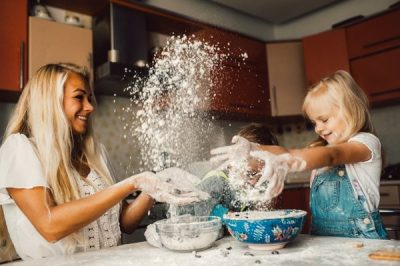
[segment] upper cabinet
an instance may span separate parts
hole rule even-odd
[[[398,9],[375,16],[346,28],[348,51],[350,60],[351,72],[353,76],[360,86],[364,89],[368,96],[372,106],[379,106],[400,101],[400,77],[399,73],[400,65],[400,9]]]
[[[271,116],[285,116],[302,115],[302,105],[306,90],[306,85],[304,69],[303,50],[303,46],[301,41],[286,41],[288,42],[274,43],[267,43],[266,48],[267,60],[268,64],[269,90],[271,98]]]
[[[372,17],[372,18],[350,26],[346,28],[348,52],[350,60],[369,55],[373,53],[378,53],[388,49],[392,49],[400,46],[400,9],[395,11]]]
[[[68,62],[72,62],[85,67],[92,73],[92,31],[89,29],[74,26],[34,17],[29,17],[29,78],[42,66],[49,63]]]
[[[221,52],[229,55],[219,68],[213,71],[213,75],[214,85],[212,93],[214,96],[209,107],[209,111],[216,113],[224,117],[233,118],[262,120],[270,116],[270,111],[267,69],[266,62],[265,45],[263,42],[237,34],[213,28],[206,28],[195,33],[196,38],[217,45],[221,48]]]
[[[346,33],[344,29],[337,29],[335,30],[329,31],[306,37],[303,40],[304,54],[305,70],[307,81],[307,85],[309,86],[317,82],[322,78],[339,70],[343,70],[350,71],[350,68],[348,58],[346,38]]]
[[[4,96],[5,94],[9,95],[13,92],[20,92],[22,89],[26,80],[27,60],[27,38],[28,34],[27,27],[28,23],[27,22],[28,5],[27,0],[14,0],[12,1],[0,1],[0,34],[2,38],[0,42],[0,55],[2,62],[0,66],[0,95],[2,98],[6,98],[10,96]]]
[[[345,70],[351,73],[355,80],[366,93],[369,98],[372,107],[381,106],[400,102],[400,78],[399,74],[400,64],[400,8],[395,8],[372,16],[352,24],[346,25],[340,28],[303,38],[305,64],[307,81],[308,85],[313,84],[321,78],[341,69]]]

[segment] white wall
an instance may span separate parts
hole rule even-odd
[[[285,25],[275,26],[274,31],[274,39],[282,40],[283,39],[293,39],[315,34],[321,32],[331,29],[331,26],[336,23],[347,19],[357,15],[362,15],[367,16],[386,9],[392,4],[399,0],[348,0],[332,6],[328,7],[327,8],[303,18],[298,19]]]

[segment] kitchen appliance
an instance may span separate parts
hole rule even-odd
[[[382,172],[381,179],[386,180],[400,180],[400,163],[396,163],[398,164],[393,164],[388,166],[384,168]]]
[[[145,66],[148,60],[148,38],[147,33],[146,18],[144,13],[112,3],[107,7],[107,12],[102,12],[101,16],[96,17],[93,23],[93,44],[95,75],[95,87],[97,92],[113,95],[117,92],[120,97],[124,92],[123,90],[132,79],[146,75],[147,69]],[[129,91],[124,93],[129,96]]]

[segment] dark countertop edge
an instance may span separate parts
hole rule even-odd
[[[400,185],[400,180],[381,180],[380,183],[382,185]]]
[[[288,189],[305,188],[309,188],[310,186],[309,182],[301,182],[299,183],[285,183],[285,185],[284,189]],[[380,183],[381,186],[394,185],[400,185],[400,180],[381,180]]]
[[[310,187],[310,183],[309,182],[305,182],[303,183],[285,183],[284,189],[291,189],[304,188],[308,188]]]

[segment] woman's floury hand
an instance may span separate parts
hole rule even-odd
[[[228,146],[221,147],[211,150],[211,156],[210,162],[214,165],[218,166],[217,169],[225,169],[235,167],[242,165],[246,162],[250,155],[250,152],[256,150],[257,145],[259,144],[251,142],[244,138],[236,135],[232,139],[232,145]]]
[[[195,184],[188,180],[193,176],[188,177],[183,174],[181,169],[177,170],[170,170],[166,169],[156,174],[149,172],[144,172],[131,177],[131,180],[138,189],[148,194],[157,201],[164,202],[175,205],[185,205],[190,203],[208,198],[208,194],[196,188]],[[177,175],[178,172],[181,175]],[[190,175],[187,171],[186,173]]]

